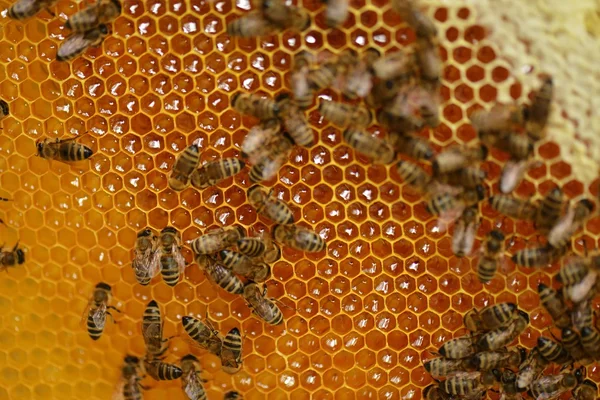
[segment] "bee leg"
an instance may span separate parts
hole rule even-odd
[[[113,323],[114,324],[118,324],[117,321],[115,321],[114,317],[108,312],[106,312],[106,315],[110,317]]]
[[[122,311],[113,306],[107,306],[108,309],[111,309],[120,313],[122,312]]]
[[[297,309],[293,307],[291,307],[285,304],[278,299],[273,298],[269,299],[276,303],[280,305],[289,309],[291,309],[297,311]]]

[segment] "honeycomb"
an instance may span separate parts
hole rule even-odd
[[[526,270],[510,264],[485,288],[476,278],[472,260],[452,256],[450,235],[439,232],[417,193],[401,184],[393,168],[374,164],[342,143],[341,133],[322,120],[314,107],[308,114],[320,140],[312,149],[297,148],[271,184],[278,195],[293,205],[296,219],[313,227],[329,242],[326,253],[305,254],[286,248],[268,284],[268,295],[281,299],[287,326],[270,327],[253,317],[242,299],[212,286],[195,265],[188,267],[180,284],[169,288],[159,277],[145,288],[136,283],[130,264],[136,233],[148,225],[158,230],[169,224],[180,230],[187,242],[208,228],[236,223],[261,232],[268,225],[246,202],[245,190],[250,186],[247,171],[201,193],[192,188],[178,194],[167,188],[167,177],[177,154],[198,138],[206,161],[221,156],[238,156],[243,137],[254,122],[230,109],[229,100],[234,91],[257,91],[272,95],[288,88],[292,54],[305,48],[323,57],[347,47],[359,50],[372,45],[387,52],[411,43],[415,36],[383,0],[356,0],[342,30],[325,30],[322,5],[312,0],[302,3],[316,20],[302,35],[289,33],[258,39],[230,39],[225,32],[225,23],[250,9],[249,2],[127,0],[104,45],[67,64],[54,61],[57,47],[66,34],[61,21],[84,5],[61,0],[55,8],[57,19],[44,12],[24,23],[0,19],[0,96],[9,102],[13,115],[3,120],[0,138],[0,194],[15,200],[1,205],[2,242],[11,247],[18,239],[27,250],[27,263],[2,275],[0,282],[0,399],[108,399],[117,383],[124,354],[142,355],[145,350],[140,328],[141,315],[150,298],[159,301],[166,321],[165,336],[173,336],[168,361],[174,362],[190,351],[200,354],[210,399],[219,399],[226,390],[236,389],[248,399],[421,399],[421,390],[433,381],[422,367],[423,352],[463,333],[462,314],[493,301],[514,301],[531,315],[531,325],[520,338],[521,345],[532,347],[551,319],[541,308],[535,288],[540,281],[549,284],[556,269]],[[529,94],[468,6],[445,4],[426,9],[439,25],[444,63],[442,125],[424,134],[437,149],[476,138],[466,113],[475,106],[489,106],[500,97],[523,101]],[[240,325],[244,336],[244,369],[233,377],[222,372],[218,358],[191,348],[179,325],[182,315],[203,317],[207,314],[222,333]],[[558,182],[569,197],[596,193],[598,182],[588,187],[575,178],[555,142],[547,142],[537,149],[546,166],[532,170],[516,192],[523,197],[546,193]],[[97,343],[89,339],[80,318],[96,282],[107,281],[113,288],[112,304],[121,310],[116,325],[108,322],[103,337]],[[80,140],[97,151],[90,161],[68,165],[36,158],[34,141],[43,137],[66,137],[87,132]],[[145,399],[183,399],[179,381],[157,383],[146,378]],[[584,237],[590,249],[598,245],[600,220],[596,217],[587,223]],[[495,183],[505,156],[493,150],[485,167]],[[531,224],[506,221],[503,230],[535,239]],[[478,238],[499,218],[486,203]],[[588,367],[588,377],[600,382],[600,369]],[[337,99],[339,94],[330,90],[323,94]],[[525,245],[517,240],[513,251]]]

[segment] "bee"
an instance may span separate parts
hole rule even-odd
[[[94,28],[101,24],[109,23],[118,17],[121,13],[122,6],[119,0],[98,0],[95,4],[84,9],[71,16],[65,23],[65,27],[75,32],[80,32],[82,33]]]
[[[589,359],[589,355],[583,347],[580,338],[579,334],[574,330],[569,327],[562,329],[561,337],[561,341],[564,347],[568,352],[571,357],[582,364],[588,364],[593,361]],[[584,328],[583,326],[581,330]]]
[[[247,158],[253,165],[268,155],[270,151],[269,148],[277,144],[286,133],[280,134],[281,130],[281,125],[278,120],[274,120],[263,121],[253,126],[249,131],[242,144],[242,157]]]
[[[551,77],[546,77],[543,82],[541,88],[535,92],[530,106],[527,112],[527,117],[525,127],[530,138],[537,141],[545,137],[543,131],[548,121],[553,94],[553,81]]]
[[[93,153],[92,149],[84,145],[75,142],[77,137],[64,140],[59,139],[53,140],[49,138],[36,140],[37,155],[42,158],[52,160],[56,160],[64,162],[70,162],[81,161],[90,158]]]
[[[266,286],[261,294],[261,292],[257,284],[249,281],[244,287],[243,292],[243,296],[246,301],[249,308],[251,308],[253,313],[260,319],[271,325],[279,325],[283,323],[283,314],[277,305],[271,300],[266,298]]]
[[[414,54],[410,51],[397,51],[376,59],[371,64],[371,69],[375,77],[382,81],[393,80],[406,82],[413,76],[416,74],[416,68]]]
[[[423,193],[427,192],[431,182],[431,178],[424,169],[416,164],[409,161],[398,161],[396,164],[396,169],[401,179],[406,183],[414,187]]]
[[[264,237],[245,237],[245,238],[238,240],[237,244],[239,252],[249,257],[259,257],[263,255],[267,249],[267,246],[264,240]]]
[[[555,342],[548,338],[540,336],[537,342],[537,346],[540,353],[545,359],[551,362],[561,365],[568,363],[573,361],[569,354],[563,346],[562,344]]]
[[[344,96],[349,99],[364,98],[369,95],[373,87],[373,83],[372,66],[375,61],[380,58],[381,54],[376,48],[369,48],[364,51],[362,58],[359,61],[356,55],[356,61],[350,62],[341,85],[341,91]]]
[[[88,303],[84,311],[84,319],[87,315],[86,321],[88,334],[92,340],[98,340],[101,336],[103,332],[107,314],[114,321],[112,314],[108,310],[112,309],[118,312],[122,312],[109,304],[111,297],[111,286],[105,283],[101,282],[96,285],[91,298]]]
[[[465,208],[474,206],[485,197],[485,188],[481,185],[479,185],[472,189],[466,189],[461,193],[456,195],[449,193],[439,193],[432,196],[427,203],[426,209],[430,214],[443,217],[443,219],[454,219],[453,215],[459,216]]]
[[[314,90],[311,86],[308,77],[313,59],[312,55],[308,51],[304,50],[296,54],[294,57],[293,69],[290,80],[292,90],[296,104],[301,109],[306,109],[310,107],[313,101],[314,95]]]
[[[496,368],[507,368],[518,367],[523,362],[524,362],[527,356],[527,351],[523,348],[519,348],[515,350],[508,350],[480,352],[473,356],[469,361],[469,365],[478,370],[483,371],[492,370]]]
[[[577,303],[585,301],[591,299],[596,294],[598,290],[596,284],[598,273],[595,271],[590,270],[586,276],[579,282],[575,284],[568,286],[563,287],[563,294],[565,298],[570,299],[573,303]]]
[[[557,398],[564,393],[576,387],[582,379],[583,371],[580,368],[573,373],[554,375],[545,375],[539,378],[532,383],[529,392],[532,397],[538,399],[553,399]]]
[[[548,361],[543,358],[535,346],[530,352],[526,360],[519,367],[519,371],[517,375],[517,391],[522,392],[528,390],[531,384],[544,370],[548,363]]]
[[[241,17],[227,23],[226,28],[228,36],[236,36],[245,38],[266,36],[274,34],[278,31],[277,27],[267,20],[259,10],[255,10],[245,14]]]
[[[451,400],[451,396],[450,395],[446,393],[435,384],[432,384],[428,386],[423,390],[423,399],[426,400]]]
[[[566,286],[572,285],[577,283],[584,279],[588,272],[590,268],[590,261],[579,258],[575,258],[562,265],[558,273],[555,277],[556,280]]]
[[[439,175],[435,178],[438,182],[452,186],[460,186],[466,188],[473,188],[482,184],[487,177],[487,173],[479,168],[474,166],[470,166],[465,168],[445,174]]]
[[[569,316],[568,309],[563,300],[553,288],[547,286],[542,283],[538,284],[538,291],[541,303],[552,318],[556,326],[560,328],[568,328],[571,324],[571,320]]]
[[[587,326],[592,326],[594,321],[594,312],[591,305],[591,301],[583,301],[573,305],[571,313],[571,317],[573,326],[580,331]]]
[[[488,155],[488,149],[484,144],[476,147],[452,147],[436,155],[432,162],[432,168],[434,177],[445,174],[461,170],[477,162],[484,161]]]
[[[469,367],[465,361],[460,359],[450,359],[442,357],[438,357],[424,362],[424,366],[425,370],[431,374],[435,378],[444,377],[449,376],[457,372],[464,371]]]
[[[482,246],[482,252],[478,262],[477,271],[478,279],[483,283],[489,282],[493,279],[503,256],[505,235],[499,230],[495,229],[495,230],[490,231]]]
[[[463,257],[471,253],[475,239],[476,234],[479,223],[479,213],[476,207],[471,207],[465,209],[455,225],[452,242],[452,249],[454,254],[458,257]]]
[[[168,180],[168,184],[171,189],[177,191],[181,191],[185,189],[189,186],[192,174],[196,171],[200,162],[200,150],[197,143],[194,143],[187,147],[183,152],[178,155]]]
[[[166,363],[160,360],[156,359],[150,359],[146,358],[144,361],[144,369],[153,379],[157,380],[172,380],[180,378],[182,375],[182,370],[177,366],[173,364]]]
[[[492,208],[502,214],[515,219],[522,220],[534,220],[538,209],[534,205],[527,201],[518,199],[507,195],[494,195],[489,198],[489,202]]]
[[[348,16],[349,10],[349,0],[324,0],[326,5],[325,18],[326,25],[331,28],[333,28],[342,25],[346,20]]]
[[[237,392],[235,391],[230,391],[224,394],[224,400],[242,400],[243,398],[244,397]]]
[[[309,14],[305,9],[298,7],[286,5],[283,0],[262,0],[260,5],[263,14],[265,18],[278,28],[279,31],[283,31],[289,29],[295,32],[301,32],[309,28],[312,22]]]
[[[445,381],[440,382],[439,387],[447,393],[452,395],[469,396],[482,393],[494,385],[496,380],[494,375],[490,370],[485,372],[463,372],[447,378]]]
[[[416,50],[414,54],[415,60],[420,73],[421,84],[429,91],[433,93],[439,91],[441,84],[440,78],[441,62],[437,41],[430,37],[417,33],[416,44]],[[436,30],[430,20],[428,25],[432,26],[434,31]]]
[[[556,248],[546,245],[546,246],[534,248],[527,248],[519,251],[511,257],[512,261],[517,265],[528,267],[539,267],[554,263],[568,251],[568,245],[560,248]]]
[[[495,104],[490,111],[488,111],[481,109],[474,111],[469,117],[473,126],[481,135],[482,131],[486,133],[491,132],[503,132],[512,131],[517,128],[524,125],[525,121],[524,115],[525,111],[524,106]],[[490,145],[494,146],[496,143]]]
[[[315,144],[314,133],[307,120],[304,114],[295,103],[289,94],[285,93],[276,97],[276,103],[278,107],[278,111],[277,116],[282,122],[284,128],[293,140],[295,144],[305,147],[310,147]]]
[[[498,303],[498,304],[486,306],[486,307],[479,311],[475,309],[468,311],[463,318],[464,323],[468,330],[472,332],[489,331],[507,325],[518,316],[519,311],[517,307],[514,303]]]
[[[262,215],[276,223],[281,224],[292,224],[294,220],[293,212],[285,202],[276,198],[273,194],[272,190],[268,193],[261,189],[260,185],[254,185],[248,189],[247,193],[249,202],[256,210],[258,214]]]
[[[210,186],[216,185],[228,178],[237,174],[245,167],[245,163],[241,160],[237,158],[225,158],[223,159],[215,160],[207,163],[196,170],[191,175],[191,182],[194,187],[198,189],[204,189]]]
[[[597,400],[598,388],[596,383],[589,379],[586,379],[573,390],[574,400]]]
[[[521,182],[526,172],[531,169],[543,166],[542,162],[535,160],[526,160],[520,161],[508,160],[503,167],[499,183],[500,192],[507,194],[512,192]]]
[[[0,120],[9,115],[10,115],[9,104],[5,101],[0,99]]]
[[[105,24],[101,24],[96,27],[85,32],[76,32],[68,36],[61,44],[58,49],[56,57],[56,61],[68,61],[82,54],[90,47],[99,47],[102,43],[105,37],[109,34],[108,28]]]
[[[157,237],[150,228],[146,228],[138,233],[137,236],[134,252],[134,258],[132,264],[136,279],[140,284],[145,286],[149,284],[151,280],[158,272],[160,264],[160,260],[157,250]]]
[[[178,282],[181,274],[184,270],[186,266],[185,260],[181,253],[181,248],[182,246],[180,233],[174,227],[165,227],[160,233],[158,254],[160,258],[161,273],[166,284],[170,286],[175,286]]]
[[[147,351],[147,359],[160,359],[168,349],[169,345],[169,339],[163,338],[163,332],[164,322],[161,316],[160,308],[155,300],[151,300],[147,305],[142,318],[142,332]]]
[[[235,374],[242,368],[242,338],[239,329],[235,327],[228,332],[223,341],[221,356],[221,362],[223,371],[230,374]]]
[[[331,101],[321,101],[319,105],[319,111],[323,117],[335,125],[341,127],[348,127],[361,128],[369,126],[372,122],[373,118],[371,112],[366,108],[362,106],[353,106],[348,104]]]
[[[268,235],[263,235],[263,240],[265,243],[265,251],[262,256],[262,260],[266,263],[271,264],[277,261],[281,258],[281,248],[271,239],[273,238],[266,236]],[[241,246],[238,245],[238,247],[241,252]]]
[[[594,209],[593,203],[587,199],[581,199],[574,207],[570,207],[565,216],[561,218],[551,229],[548,235],[548,243],[555,247],[560,247],[566,245],[570,240],[573,234],[582,227],[584,223],[591,215]]]
[[[376,112],[376,117],[379,124],[385,127],[390,131],[395,132],[403,132],[406,134],[414,134],[421,130],[425,125],[424,121],[420,118],[414,115],[405,115],[399,116],[394,114],[388,110],[382,108]],[[367,99],[367,105],[374,108],[382,106],[377,102],[389,102],[395,95],[396,89],[390,84],[380,83],[375,84],[370,96]],[[378,100],[371,100],[371,96],[377,99]],[[390,99],[390,92],[392,94]]]
[[[124,363],[121,371],[121,382],[115,394],[114,398],[121,398],[125,400],[142,400],[142,389],[146,389],[139,382],[143,379],[140,375],[141,367],[139,358],[128,354],[124,359]]]
[[[223,340],[220,334],[214,328],[207,319],[206,324],[200,320],[190,316],[182,316],[182,325],[185,331],[195,343],[218,357],[221,357]]]
[[[275,225],[273,228],[273,239],[278,242],[287,246],[301,251],[312,252],[318,252],[324,250],[326,246],[325,241],[318,235],[314,232],[306,228],[295,225]]]
[[[323,64],[318,67],[320,68],[313,69],[309,72],[307,77],[309,84],[313,91],[318,91],[330,87],[338,75],[338,66],[336,62],[328,61]]]
[[[25,253],[23,249],[19,247],[19,242],[17,242],[12,249],[8,250],[0,249],[0,271],[7,271],[9,267],[14,267],[17,265],[22,265],[25,261]]]
[[[56,15],[49,9],[57,3],[57,0],[17,0],[13,5],[8,8],[7,15],[8,17],[14,20],[23,20],[31,17],[35,15],[44,9],[53,16]]]
[[[448,340],[439,348],[438,352],[440,355],[449,359],[463,359],[471,356],[475,354],[478,350],[476,337],[469,335],[460,337]]]
[[[207,400],[208,398],[203,385],[203,381],[200,377],[201,369],[198,359],[193,354],[189,354],[181,358],[181,366],[182,374],[181,379],[182,389],[189,400]]]
[[[349,128],[343,131],[344,140],[353,148],[357,151],[367,156],[377,163],[389,164],[393,162],[395,158],[395,152],[392,145],[385,140],[377,138],[362,130],[354,128]]]
[[[494,351],[506,346],[515,340],[526,328],[529,323],[529,318],[528,314],[520,310],[518,312],[518,316],[512,320],[510,324],[492,330],[482,335],[477,342],[479,349],[486,351]]]
[[[386,111],[393,117],[399,117],[407,120],[422,119],[424,123],[432,127],[438,126],[440,122],[439,117],[439,98],[438,94],[432,94],[419,85],[406,85],[399,90],[392,102],[386,102]]]
[[[243,290],[243,283],[238,277],[233,274],[233,272],[220,263],[216,262],[213,258],[204,255],[198,254],[195,259],[200,268],[204,273],[208,280],[230,293],[235,294],[241,294]]]
[[[517,376],[512,370],[508,369],[504,369],[496,378],[500,382],[502,395],[501,398],[503,400],[522,400],[522,397],[517,387]]]
[[[234,109],[242,114],[248,115],[257,118],[262,121],[270,120],[275,118],[278,111],[278,106],[274,100],[269,98],[264,98],[256,94],[249,94],[238,92],[231,97],[231,103]]]
[[[229,268],[235,273],[243,276],[255,282],[263,282],[267,280],[271,273],[271,269],[268,264],[261,262],[254,262],[248,257],[240,253],[229,250],[222,250],[220,253],[224,265]]]
[[[600,335],[597,330],[591,327],[584,327],[581,331],[581,343],[583,347],[586,352],[592,359],[596,360],[600,360]]]
[[[234,245],[241,239],[245,237],[245,232],[243,228],[236,225],[235,227],[221,228],[207,232],[195,239],[191,243],[191,247],[195,254],[200,255],[209,255]]]
[[[262,154],[252,166],[249,173],[250,180],[255,183],[268,180],[275,176],[281,167],[288,159],[294,145],[293,139],[286,133],[276,141],[267,144],[264,148]]]
[[[544,233],[550,230],[557,222],[560,219],[564,205],[564,196],[562,190],[557,187],[549,192],[541,201],[538,210],[535,221],[536,228]]]
[[[494,143],[494,147],[509,154],[513,160],[520,161],[529,159],[534,151],[534,144],[526,135],[519,135],[512,133],[507,133]],[[484,136],[480,136],[481,141],[489,145],[489,143]]]
[[[403,154],[418,160],[430,160],[434,157],[434,152],[428,141],[412,135],[406,135],[393,132],[389,132],[390,143],[393,145],[395,151],[401,154]]]

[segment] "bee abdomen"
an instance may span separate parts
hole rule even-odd
[[[178,367],[174,365],[160,362],[158,368],[158,375],[159,379],[164,380],[172,380],[180,378],[182,374],[182,370]]]
[[[486,283],[490,281],[494,278],[497,269],[497,261],[495,258],[491,258],[484,256],[482,256],[479,262],[478,270],[478,277],[481,283]]]
[[[91,339],[96,340],[98,340],[101,336],[103,332],[103,327],[97,327],[93,319],[92,314],[90,314],[87,319],[87,327],[88,333]]]
[[[163,278],[166,284],[170,286],[174,286],[178,283],[180,276],[180,271],[175,260],[171,259],[173,258],[168,256],[161,259],[161,266],[162,264],[161,273]]]
[[[238,241],[237,245],[240,252],[245,255],[251,257],[257,257],[263,254],[265,250],[265,246],[260,239],[254,238],[245,238]]]

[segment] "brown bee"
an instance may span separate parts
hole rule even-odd
[[[596,285],[598,274],[596,271],[590,270],[587,274],[581,281],[577,283],[563,288],[563,295],[568,299],[575,303],[583,302],[590,299],[594,297],[598,290]]]
[[[14,20],[23,20],[31,17],[43,10],[46,10],[50,15],[55,16],[55,14],[49,9],[56,4],[58,0],[17,0],[14,4],[10,6],[7,12],[8,17]]]
[[[431,178],[424,169],[416,164],[409,161],[399,161],[396,165],[396,169],[401,179],[406,183],[414,187],[423,193],[427,192],[431,182]]]
[[[324,0],[326,5],[325,20],[327,26],[331,28],[343,25],[346,20],[348,16],[349,10],[349,0]]]
[[[360,106],[353,106],[348,104],[331,101],[321,101],[319,105],[319,111],[323,116],[326,119],[335,125],[341,127],[349,127],[360,128],[369,126],[373,120],[371,112],[367,108]]]
[[[573,390],[574,400],[597,400],[598,391],[598,387],[596,383],[589,379],[586,379]]]
[[[266,286],[262,292],[261,292],[257,284],[251,282],[246,284],[243,290],[243,296],[253,313],[258,317],[269,324],[276,325],[283,323],[283,315],[281,311],[275,303],[269,299],[266,298]]]
[[[509,154],[513,160],[520,161],[529,159],[534,151],[534,143],[525,135],[520,135],[512,133],[508,133],[501,136],[499,140],[494,143],[493,146]],[[486,139],[486,135],[480,135],[481,141],[489,145],[491,144]]]
[[[189,400],[207,400],[208,398],[203,385],[204,381],[200,376],[201,372],[200,364],[197,358],[192,354],[188,354],[181,359],[181,365],[182,375],[181,377],[182,389]]]
[[[542,84],[541,88],[535,92],[530,106],[527,111],[526,129],[529,137],[535,141],[539,141],[545,137],[544,129],[548,121],[553,94],[553,81],[551,77],[547,77]]]
[[[242,364],[242,337],[238,328],[234,327],[228,333],[223,340],[223,343],[221,355],[221,359],[222,369],[227,373],[234,374],[241,370]]]
[[[141,374],[142,368],[138,357],[127,355],[124,359],[124,363],[122,369],[120,382],[113,396],[114,399],[133,400],[142,400],[142,389],[147,389],[139,383],[142,379]]]
[[[489,202],[492,208],[502,214],[515,219],[522,220],[534,220],[538,209],[534,205],[527,201],[518,199],[507,195],[494,195],[489,198]]]
[[[426,209],[430,214],[442,217],[442,220],[451,221],[457,218],[465,208],[474,206],[485,197],[485,188],[481,185],[479,185],[472,189],[466,189],[461,193],[458,194],[444,193],[433,194],[427,203]]]
[[[197,264],[204,273],[208,280],[230,293],[235,294],[241,294],[243,290],[243,282],[228,269],[223,265],[209,256],[197,254],[195,259]]]
[[[245,237],[245,230],[241,227],[237,226],[235,227],[221,228],[207,232],[192,241],[191,246],[195,254],[202,255],[209,255],[234,245],[241,239]]]
[[[205,323],[200,320],[190,316],[182,316],[182,325],[185,331],[195,343],[202,348],[219,357],[221,356],[223,338],[214,328],[208,320]]]
[[[591,264],[594,262],[600,261],[599,259],[593,261],[589,259],[573,258],[562,265],[558,273],[555,277],[556,280],[566,286],[572,285],[582,281],[588,273],[590,269]]]
[[[373,83],[372,66],[374,62],[380,58],[381,54],[376,48],[369,48],[364,51],[362,58],[359,61],[356,55],[356,61],[352,62],[348,65],[341,84],[341,91],[345,97],[349,99],[364,98],[369,95],[373,87]]]
[[[272,190],[268,193],[261,189],[260,185],[255,185],[248,189],[248,201],[256,210],[258,214],[262,215],[276,223],[281,224],[292,224],[294,220],[293,212],[286,203],[278,199],[273,195]]]
[[[280,243],[301,251],[312,252],[318,252],[324,250],[326,246],[325,241],[318,235],[314,232],[306,228],[296,225],[275,225],[273,228],[273,239]]]
[[[160,232],[159,245],[156,256],[160,258],[161,272],[162,276],[166,284],[170,286],[174,286],[178,283],[181,273],[183,273],[186,266],[186,262],[181,252],[182,244],[181,239],[181,235],[174,227],[166,227]]]
[[[492,330],[482,335],[478,340],[478,348],[484,351],[495,351],[510,344],[514,340],[524,331],[529,323],[529,318],[528,314],[522,311],[518,311],[518,316],[513,319],[510,324]]]
[[[278,31],[278,28],[265,18],[260,10],[256,10],[245,14],[241,17],[227,23],[226,28],[228,35],[241,37],[245,38],[266,36],[274,34]]]
[[[134,251],[134,258],[132,264],[136,279],[141,285],[148,285],[153,277],[158,273],[160,266],[160,257],[157,251],[157,238],[153,231],[149,228],[147,228],[137,234],[136,244]]]
[[[486,283],[492,280],[502,259],[504,251],[504,245],[505,235],[499,230],[495,229],[490,232],[482,246],[482,252],[478,262],[477,271],[478,278],[482,283]]]
[[[541,200],[536,217],[535,222],[536,229],[544,233],[550,231],[556,224],[560,218],[565,204],[563,191],[557,187],[552,190]]]
[[[563,328],[561,335],[561,342],[572,358],[580,363],[584,365],[591,363],[593,361],[590,356],[584,348],[581,342],[581,338],[577,332],[571,328]],[[585,327],[581,327],[582,331]]]
[[[164,321],[161,316],[160,308],[155,300],[151,300],[148,304],[144,312],[142,320],[142,333],[147,351],[147,360],[159,359],[167,352],[169,345],[169,339],[163,338],[163,333]]]
[[[269,98],[264,98],[256,94],[249,94],[238,92],[231,97],[231,104],[235,110],[243,114],[257,118],[262,121],[270,120],[275,118],[278,111],[278,107],[274,100]]]
[[[416,68],[414,54],[409,50],[401,50],[378,58],[372,62],[371,66],[374,76],[383,81],[392,80],[407,81],[416,74]]]
[[[477,343],[477,337],[470,335],[460,337],[448,340],[439,348],[438,353],[442,356],[449,359],[463,359],[471,356],[478,352]]]
[[[65,24],[65,27],[75,32],[85,32],[96,27],[101,24],[110,23],[120,15],[122,7],[119,0],[99,0],[94,4],[76,13],[69,18]]]
[[[476,369],[482,371],[486,371],[498,368],[510,368],[517,367],[527,358],[527,351],[523,348],[519,348],[515,350],[504,350],[496,351],[480,352],[470,358],[469,364]]]
[[[418,85],[406,85],[400,89],[393,101],[388,104],[384,109],[393,117],[399,118],[410,121],[415,119],[424,121],[428,125],[432,127],[438,126],[440,122],[439,115],[439,97],[437,93],[432,93],[428,91],[423,87]],[[413,124],[417,125],[420,124],[416,122]]]
[[[540,353],[546,360],[562,365],[573,361],[569,354],[562,344],[555,342],[548,338],[540,336],[537,343],[537,347]]]
[[[555,248],[546,245],[546,246],[534,248],[527,248],[519,251],[511,257],[512,261],[517,265],[528,267],[541,267],[555,262],[561,258],[568,250],[568,245],[560,248]]]
[[[553,288],[547,286],[542,283],[538,284],[538,291],[541,303],[552,318],[556,326],[560,328],[568,328],[571,324],[571,320],[569,316],[569,311],[563,300]]]
[[[185,189],[189,186],[191,177],[198,167],[200,160],[200,150],[197,143],[194,143],[189,146],[181,153],[177,157],[172,169],[171,174],[168,180],[168,184],[171,189],[177,191],[181,191]]]
[[[473,188],[482,184],[487,177],[486,172],[474,166],[470,166],[460,170],[437,176],[435,179],[440,183],[452,186],[458,186],[466,188]]]
[[[464,169],[474,163],[484,161],[488,155],[488,148],[484,145],[473,147],[451,147],[440,153],[435,156],[432,162],[432,170],[435,177]]]
[[[502,170],[499,185],[500,191],[506,194],[512,192],[521,182],[526,172],[530,169],[539,167],[543,165],[542,161],[532,160],[528,160],[518,161],[508,160]]]
[[[270,179],[276,175],[282,165],[289,160],[288,159],[294,145],[294,140],[286,133],[274,141],[273,141],[265,145],[261,151],[256,162],[252,166],[249,173],[250,180],[256,183]]]
[[[77,137],[69,139],[59,139],[53,140],[49,138],[45,139],[40,139],[36,142],[37,152],[38,156],[45,159],[56,160],[64,162],[72,162],[84,160],[90,158],[93,153],[92,149],[84,145],[75,142]]]
[[[393,145],[395,151],[401,154],[403,154],[418,160],[431,160],[435,153],[427,140],[411,135],[400,134],[393,132],[389,132],[390,143]]]
[[[8,250],[0,249],[0,271],[7,271],[8,269],[17,265],[22,265],[25,261],[25,253],[23,249],[19,247],[19,242],[17,242],[12,249]]]
[[[496,375],[496,379],[500,382],[501,386],[501,400],[522,400],[523,398],[517,386],[517,376],[512,370],[508,369],[504,369],[500,375]]]
[[[285,93],[277,96],[276,101],[278,108],[277,116],[282,122],[283,127],[297,145],[305,147],[310,147],[315,144],[314,133],[307,120],[304,114],[295,103],[289,94]]]
[[[390,164],[395,160],[395,152],[391,144],[384,140],[377,138],[362,130],[353,128],[348,128],[343,133],[344,140],[353,148],[357,151],[367,156],[377,163]]]
[[[242,157],[247,158],[253,165],[267,156],[271,150],[269,148],[281,140],[282,136],[281,131],[281,125],[278,120],[272,119],[267,121],[263,121],[252,127],[244,139],[242,146]]]
[[[103,333],[107,314],[114,321],[114,319],[108,310],[111,309],[121,313],[121,311],[116,308],[108,304],[111,298],[111,286],[100,281],[95,287],[93,294],[86,307],[84,313],[84,319],[86,316],[87,328],[88,334],[92,340],[98,340]]]
[[[262,238],[265,244],[265,250],[262,256],[262,260],[266,263],[271,264],[277,261],[281,258],[281,250],[279,246],[272,240],[272,238],[263,233]],[[242,247],[238,244],[238,248],[242,251]]]
[[[489,111],[481,109],[475,111],[470,115],[470,119],[473,126],[481,135],[482,132],[486,133],[493,132],[491,139],[494,141],[498,139],[498,132],[503,132],[512,131],[520,126],[524,125],[524,109],[522,106],[497,104]],[[494,146],[495,142],[489,145]]]
[[[477,207],[469,207],[464,210],[454,227],[454,231],[452,241],[452,249],[454,254],[458,257],[463,257],[471,253],[475,239],[476,234],[479,223],[479,213]]]
[[[67,37],[61,44],[58,49],[56,57],[56,61],[68,61],[82,54],[90,47],[99,47],[105,38],[109,33],[108,28],[105,24],[101,24],[96,27],[85,32],[76,32]]]
[[[414,55],[416,63],[420,72],[421,85],[430,92],[434,93],[440,90],[441,84],[440,76],[441,68],[441,60],[437,40],[433,37],[429,36],[425,33],[420,35],[417,31],[416,48]],[[430,20],[428,25],[432,26],[435,34],[435,29]],[[429,30],[429,28],[425,28],[425,30]]]
[[[538,378],[548,364],[548,361],[543,358],[535,346],[530,352],[527,358],[519,367],[516,384],[518,393],[528,390],[533,381]]]
[[[531,384],[529,392],[533,398],[540,399],[555,399],[570,390],[575,388],[583,379],[584,372],[583,367],[572,373],[554,375],[545,375],[537,379]]]
[[[271,273],[271,269],[267,263],[254,261],[247,256],[240,253],[229,250],[224,250],[219,253],[224,265],[235,273],[243,276],[255,282],[263,282],[267,280]]]
[[[172,380],[180,378],[182,375],[182,370],[177,366],[172,364],[166,363],[158,359],[150,359],[146,358],[144,361],[144,369],[153,379],[157,380]]]
[[[301,109],[306,109],[310,107],[314,98],[315,92],[310,83],[308,77],[313,59],[312,55],[307,50],[301,50],[294,58],[293,71],[290,80],[292,90],[296,104]]]
[[[373,83],[370,91],[365,101],[368,106],[375,109],[393,104],[396,109],[381,108],[376,114],[378,122],[392,131],[409,133],[418,131],[425,126],[425,123],[419,116],[412,114],[417,111],[414,103],[408,104],[403,108],[401,103],[402,99],[395,99],[400,95],[407,101],[407,95],[405,87],[406,83],[399,80],[391,79],[386,80],[377,80]]]
[[[574,304],[571,310],[571,317],[572,323],[575,328],[580,331],[587,326],[593,326],[594,320],[594,311],[592,305],[590,301],[583,301],[576,304]]]
[[[595,328],[591,327],[584,327],[581,331],[581,343],[583,347],[586,352],[592,359],[596,360],[600,360],[600,334]]]
[[[283,31],[289,29],[295,32],[301,32],[307,29],[311,24],[310,14],[303,8],[288,5],[282,0],[261,0],[259,5],[265,18],[271,23],[278,28],[279,31]]]
[[[423,364],[426,371],[430,373],[434,378],[445,377],[453,374],[460,371],[464,371],[469,368],[465,360],[447,359],[449,358],[440,357],[438,358],[430,359]]]
[[[587,199],[583,199],[576,203],[574,207],[570,207],[567,212],[551,229],[548,235],[548,242],[551,246],[558,247],[565,246],[570,240],[573,234],[581,228],[585,222],[591,215],[594,209],[593,203]]]
[[[447,393],[452,395],[469,396],[477,395],[481,396],[481,394],[494,385],[496,380],[494,375],[490,370],[485,372],[463,372],[447,378],[445,381],[440,382],[439,387]]]
[[[267,245],[264,239],[268,236],[263,235],[260,237],[246,237],[238,241],[237,244],[239,252],[249,257],[259,257],[263,255],[267,249]]]
[[[507,325],[518,316],[518,307],[513,303],[499,303],[497,304],[488,306],[479,311],[474,309],[466,313],[463,319],[466,327],[472,332],[489,331]]]
[[[190,179],[193,186],[198,189],[204,189],[210,186],[216,185],[228,178],[237,174],[245,167],[245,163],[241,160],[237,158],[224,158],[222,159],[216,160],[206,163],[198,169],[192,172]]]

